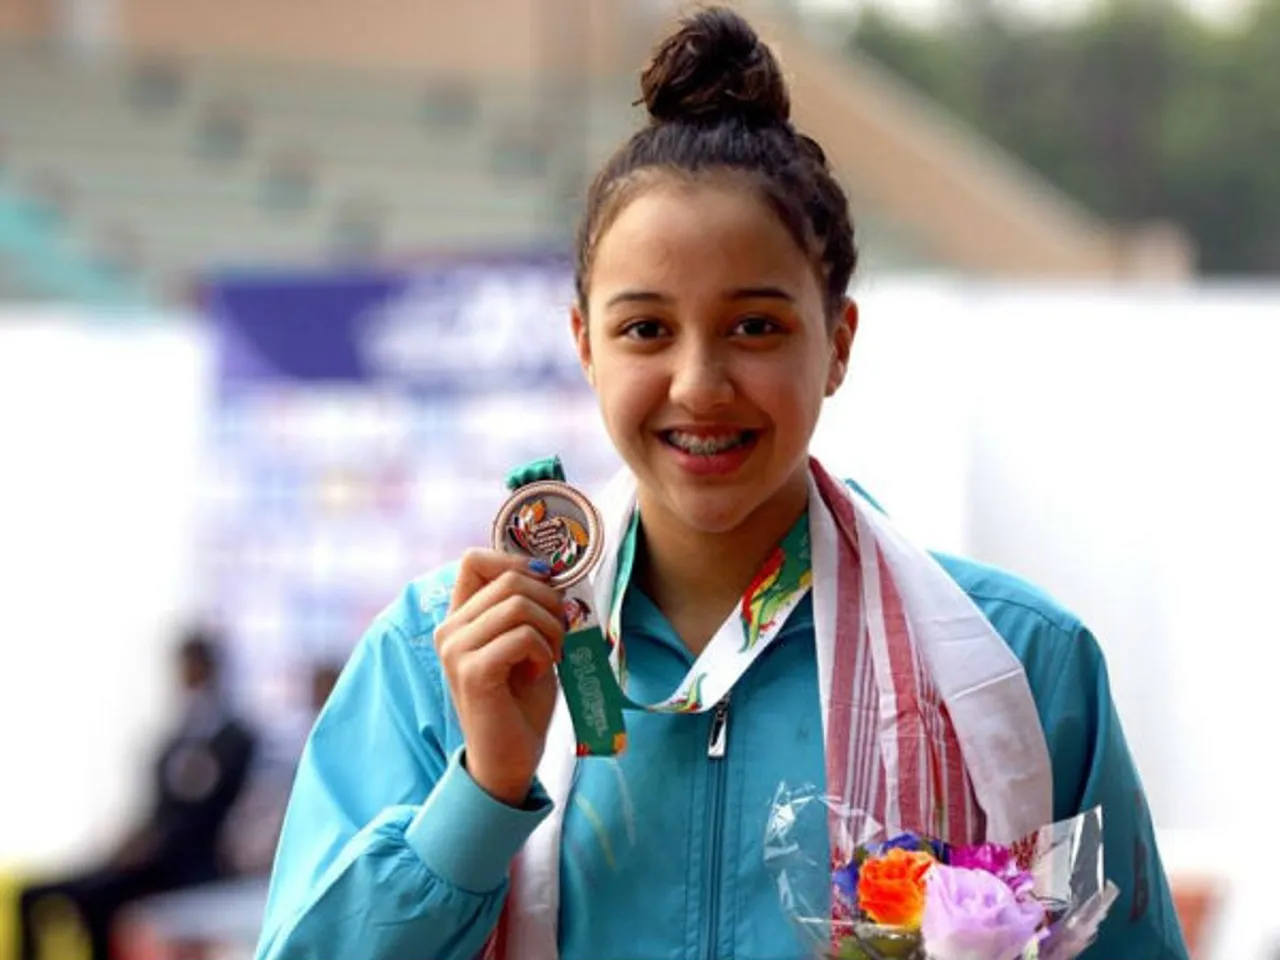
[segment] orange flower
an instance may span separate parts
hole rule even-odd
[[[858,903],[861,910],[873,921],[879,924],[915,930],[919,929],[924,907],[925,889],[924,877],[935,861],[929,854],[893,848],[881,857],[867,860],[859,870]]]

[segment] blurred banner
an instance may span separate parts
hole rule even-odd
[[[557,258],[514,258],[506,260],[452,261],[409,272],[229,276],[209,284],[206,303],[219,332],[220,376],[229,393],[281,380],[317,384],[356,384],[362,389],[388,386],[433,397],[462,394],[507,393],[518,383],[533,391],[570,389],[580,394],[585,387],[566,332],[573,290],[569,264]]]
[[[446,262],[404,272],[227,276],[210,283],[205,301],[218,353],[210,455],[215,475],[207,486],[200,566],[202,588],[236,655],[234,683],[247,711],[277,735],[294,737],[307,716],[297,677],[314,662],[341,661],[399,585],[488,541],[490,521],[505,496],[504,473],[519,462],[559,452],[573,480],[589,486],[602,481],[615,466],[566,330],[573,280],[568,264],[554,259],[514,258]]]

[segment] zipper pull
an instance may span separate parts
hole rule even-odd
[[[727,693],[716,705],[713,711],[708,744],[708,758],[713,759],[721,759],[725,756],[727,745],[727,730],[729,697]]]

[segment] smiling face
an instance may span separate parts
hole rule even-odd
[[[805,504],[807,449],[823,402],[842,382],[857,317],[851,303],[832,324],[824,307],[823,289],[813,262],[766,203],[746,184],[727,177],[688,179],[660,174],[622,208],[596,241],[587,288],[587,314],[574,313],[574,331],[582,363],[597,394],[607,429],[618,451],[637,478],[646,525],[669,522],[709,535],[735,531],[748,521],[788,525]]]

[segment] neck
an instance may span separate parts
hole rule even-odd
[[[731,531],[710,533],[689,527],[660,505],[647,506],[643,490],[639,495],[642,529],[636,574],[641,586],[694,654],[699,654],[740,600],[771,549],[779,543],[803,513],[807,503],[807,476],[801,473],[797,482],[791,483]]]

